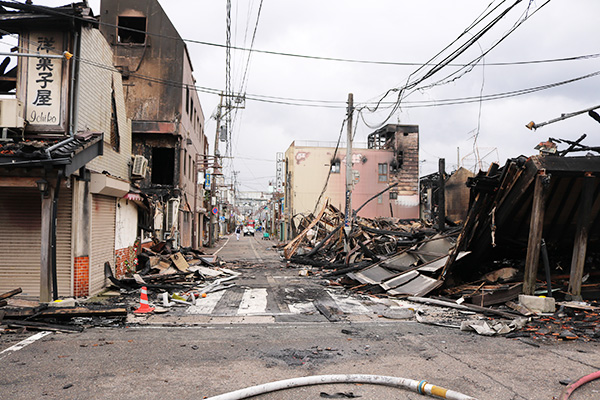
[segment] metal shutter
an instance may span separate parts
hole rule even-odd
[[[0,255],[0,293],[21,287],[23,291],[22,296],[39,297],[40,289],[41,213],[41,196],[37,188],[25,188],[1,187],[0,192]]]
[[[92,223],[91,248],[90,269],[89,273],[90,281],[90,295],[93,295],[101,291],[106,284],[104,274],[104,263],[109,261],[114,270],[115,262],[115,230],[116,208],[116,198],[94,194],[92,198]]]

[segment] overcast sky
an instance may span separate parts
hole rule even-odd
[[[598,76],[524,95],[479,103],[478,97],[555,84],[600,71],[600,58],[596,56],[576,60],[500,66],[491,64],[549,60],[598,54],[600,2],[596,0],[551,0],[545,7],[546,0],[529,1],[523,0],[452,63],[466,64],[487,51],[526,15],[532,15],[493,49],[470,72],[451,82],[427,88],[458,69],[449,65],[418,85],[417,90],[403,100],[388,123],[419,124],[421,175],[437,170],[438,158],[445,157],[448,170],[456,168],[459,148],[466,167],[473,168],[474,138],[485,163],[535,153],[534,146],[549,137],[576,140],[583,132],[588,134],[587,145],[599,145],[600,125],[585,114],[532,131],[524,127],[530,121],[541,122],[600,104]],[[453,42],[480,16],[497,6],[504,11],[516,0],[434,0],[422,1],[388,0],[359,1],[349,0],[232,0],[231,45],[250,48],[259,8],[262,3],[253,49],[321,57],[420,64],[426,62]],[[240,190],[266,190],[269,181],[274,181],[276,152],[284,152],[294,140],[336,141],[346,113],[344,103],[351,92],[357,105],[379,100],[386,91],[400,87],[412,79],[420,77],[432,67],[368,64],[298,58],[252,52],[245,88],[240,88],[249,52],[232,50],[231,77],[234,92],[246,92],[249,98],[260,96],[333,102],[324,104],[338,108],[306,107],[247,100],[245,109],[237,113],[232,133],[231,152],[234,158],[226,163],[229,171],[239,171]],[[222,45],[226,42],[226,0],[159,0],[182,38]],[[225,48],[187,42],[198,86],[225,90]],[[219,95],[198,92],[206,119],[206,134],[213,143],[216,121],[210,118],[219,103]],[[498,15],[498,10],[474,28],[433,62],[438,63]],[[382,123],[391,110],[387,109],[374,113],[363,108],[364,119],[373,126]],[[357,125],[355,142],[366,142],[367,135],[373,131],[360,119]],[[474,97],[476,101],[468,104],[432,106],[436,101]],[[64,1],[34,0],[34,4],[63,5]],[[89,2],[95,14],[99,13],[99,0]],[[398,98],[395,92],[385,100],[392,102]],[[226,152],[225,143],[220,143],[221,153]],[[293,104],[298,100],[282,100]]]

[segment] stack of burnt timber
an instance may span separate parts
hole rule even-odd
[[[79,332],[83,330],[83,326],[70,324],[73,319],[82,317],[109,318],[124,318],[127,314],[127,309],[119,307],[92,307],[76,306],[73,299],[64,302],[58,301],[47,304],[33,301],[10,299],[22,292],[21,287],[0,295],[0,331],[9,332],[29,330],[37,330],[67,332]]]
[[[138,270],[118,279],[112,276],[110,265],[106,265],[106,275],[117,288],[128,290],[135,290],[144,286],[149,289],[166,290],[185,290],[195,286],[197,281],[206,279],[201,267],[214,268],[218,267],[217,256],[207,255],[201,251],[188,248],[182,248],[176,251],[171,249],[167,242],[161,242],[150,248],[144,249],[138,256]]]
[[[138,270],[118,279],[110,274],[111,268],[107,264],[106,269],[109,278],[113,285],[120,289],[122,295],[129,295],[132,310],[137,307],[139,296],[139,289],[145,286],[151,299],[156,301],[154,312],[167,312],[167,309],[173,306],[189,306],[194,305],[197,299],[211,293],[226,289],[236,285],[231,282],[241,274],[230,269],[221,267],[221,263],[217,256],[205,254],[201,251],[189,248],[171,249],[168,243],[162,242],[150,248],[144,250],[138,256]]]
[[[302,232],[284,247],[284,257],[290,262],[332,270],[327,276],[338,278],[339,282],[373,293],[385,293],[396,296],[422,296],[439,289],[475,304],[501,304],[521,294],[533,296],[543,294],[562,300],[597,299],[600,288],[597,279],[600,273],[600,157],[593,155],[565,157],[580,143],[561,140],[571,145],[568,149],[555,153],[509,159],[503,167],[493,163],[488,170],[468,179],[467,185],[471,188],[471,199],[467,216],[462,227],[439,233],[422,221],[392,221],[388,219],[354,218],[350,234],[346,236],[343,227],[343,215],[331,205],[325,205],[319,214],[305,217],[299,225]],[[502,283],[488,279],[486,275],[504,268],[512,268],[514,274]],[[600,152],[600,147],[584,147],[579,150]]]
[[[340,283],[372,293],[387,293],[394,296],[424,295],[437,288],[444,282],[435,277],[444,265],[450,248],[454,245],[453,238],[458,234],[458,230],[451,230],[442,235],[424,222],[416,220],[395,220],[388,218],[380,218],[372,219],[355,217],[350,235],[346,235],[343,228],[344,215],[332,205],[326,204],[317,216],[310,215],[304,218],[299,225],[304,230],[283,248],[284,256],[290,263],[308,265],[327,271],[325,277],[338,279]],[[346,245],[349,251],[344,251]]]

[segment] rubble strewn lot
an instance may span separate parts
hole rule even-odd
[[[296,226],[297,234],[292,241],[272,246],[282,254],[283,268],[297,269],[299,276],[316,280],[342,295],[342,289],[372,303],[380,318],[397,319],[415,318],[418,322],[485,335],[503,335],[507,337],[540,341],[561,340],[595,341],[600,339],[600,281],[598,243],[600,239],[600,186],[596,177],[600,172],[600,156],[566,157],[562,156],[538,156],[510,159],[503,167],[493,164],[488,171],[467,179],[471,192],[471,202],[465,221],[459,224],[448,221],[441,225],[419,220],[352,217],[350,229],[345,228],[345,215],[326,201],[318,213],[301,218]],[[153,313],[180,313],[213,293],[235,287],[238,278],[253,268],[266,268],[262,264],[222,262],[215,256],[188,248],[172,249],[168,242],[160,242],[138,254],[138,270],[120,279],[112,276],[110,265],[106,265],[106,278],[113,284],[112,295],[100,302],[90,301],[75,304],[73,300],[51,304],[23,303],[11,298],[19,293],[19,289],[0,295],[0,316],[4,332],[41,329],[71,332],[90,326],[125,324],[127,315],[140,314],[140,288],[148,288]],[[317,299],[309,299],[310,312],[318,312],[334,323],[341,317]]]

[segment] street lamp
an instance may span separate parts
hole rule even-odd
[[[42,198],[47,198],[48,196],[48,182],[44,179],[43,178],[41,179],[36,181],[36,183],[37,187],[41,194]]]

